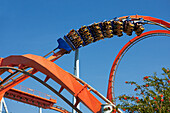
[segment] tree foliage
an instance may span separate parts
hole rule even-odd
[[[137,87],[133,90],[137,93],[134,96],[122,95],[118,97],[121,102],[122,103],[116,106],[120,108],[124,111],[131,113],[169,113],[170,111],[170,72],[168,69],[162,68],[163,72],[163,76],[158,78],[156,74],[153,75],[155,76],[146,76],[143,78],[144,82],[144,84],[143,85],[139,85],[135,82],[131,81],[127,82],[129,81],[124,82],[127,84],[134,85]]]

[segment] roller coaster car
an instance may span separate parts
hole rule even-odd
[[[125,21],[123,25],[123,30],[127,35],[131,36],[134,29],[134,24],[131,23],[131,21]]]
[[[111,25],[107,25],[106,28],[106,30],[112,30],[112,26]]]
[[[112,25],[110,21],[106,21],[102,23],[102,26],[106,28],[107,27],[111,26]]]
[[[95,23],[91,25],[92,27],[99,26],[99,23]]]
[[[134,30],[137,36],[141,35],[142,33],[145,29],[141,23],[135,23],[135,25]]]
[[[91,31],[93,36],[94,36],[94,42],[98,40],[105,38],[104,37],[102,33],[101,29],[99,25],[99,23],[95,23],[89,26],[89,27]]]
[[[89,32],[88,28],[86,27],[88,26],[84,26],[82,27],[77,31],[80,33],[82,33]]]
[[[102,23],[101,22],[102,28],[102,29],[104,37],[108,37],[109,38],[113,37],[112,24],[110,21],[106,21]]]
[[[74,29],[72,29],[67,35],[68,38],[70,38],[70,40],[77,40],[79,38],[78,35]]]
[[[109,35],[113,35],[112,32],[114,31],[110,30],[106,30],[106,34]]]
[[[118,35],[116,36],[121,37],[123,35],[122,30],[123,32],[123,23],[119,21],[114,21],[112,22],[113,26],[113,34]]]
[[[67,34],[67,36],[76,48],[76,49],[81,45],[83,44],[83,41],[76,31],[73,29]]]
[[[89,43],[93,42],[94,39],[91,34],[88,28],[86,27],[88,26],[85,26],[81,27],[78,31],[82,38],[85,43],[85,45],[89,44]]]
[[[95,32],[98,32],[102,29],[98,26],[97,26],[93,27],[93,28]]]

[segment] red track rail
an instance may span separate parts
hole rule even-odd
[[[136,37],[132,39],[126,44],[124,46],[119,52],[115,59],[111,68],[111,69],[109,77],[109,81],[107,93],[107,98],[111,101],[113,101],[114,97],[115,99],[114,94],[114,81],[115,77],[116,69],[118,65],[118,63],[121,58],[123,54],[128,48],[130,46],[135,42],[140,39],[146,36],[153,34],[163,33],[164,34],[170,34],[170,31],[166,30],[156,30],[152,31],[146,32],[140,35],[141,36],[136,36]]]
[[[108,87],[107,94],[107,98],[111,101],[113,102],[114,97],[115,99],[114,88],[115,75],[117,64],[119,61],[123,53],[132,43],[141,38],[148,35],[156,33],[165,33],[169,34],[170,31],[166,30],[162,31],[164,30],[157,30],[155,31],[151,31],[144,33],[139,36],[137,36],[128,42],[120,51],[116,57],[112,65],[109,77]],[[154,22],[154,23],[162,25],[168,28],[170,28],[170,23],[160,19],[148,16],[135,15],[131,15],[133,16],[129,16],[133,19],[138,19],[142,18],[147,21]],[[119,19],[123,19],[128,17],[126,16],[122,16],[124,17],[120,17]]]

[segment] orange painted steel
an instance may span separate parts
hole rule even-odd
[[[142,34],[139,36],[137,36],[129,41],[129,42],[124,45],[124,46],[119,52],[115,59],[111,68],[110,74],[109,76],[109,80],[107,94],[107,98],[111,101],[113,101],[114,97],[113,97],[114,95],[114,91],[113,93],[114,89],[112,88],[114,88],[113,84],[116,70],[116,68],[120,59],[122,56],[122,55],[126,50],[130,46],[136,41],[146,36],[153,34],[159,34],[157,33],[166,34],[170,34],[170,31],[166,30],[156,30],[152,31],[146,32]]]
[[[35,71],[31,73],[33,73],[39,71],[46,75],[50,78],[52,79],[63,87],[73,95],[76,96],[77,99],[85,105],[91,110],[96,113],[99,112],[100,112],[101,106],[102,105],[100,101],[89,92],[86,86],[87,85],[82,85],[74,78],[73,78],[71,74],[65,71],[54,63],[40,56],[33,55],[29,54],[25,55],[21,55],[21,56],[14,55],[16,56],[10,56],[8,57],[3,59],[0,66],[17,66],[21,65],[34,68]],[[0,93],[4,93],[12,87],[14,87],[14,85],[12,85],[9,87],[7,86],[0,90]],[[13,81],[19,83],[20,83],[19,79],[18,81]]]
[[[70,112],[69,112],[66,110],[60,107],[56,106],[57,107],[50,107],[50,109],[61,112],[62,113],[72,113]]]
[[[48,109],[53,106],[56,102],[56,100],[52,99],[48,99],[32,94],[16,89],[12,88],[6,92],[4,96],[4,97],[14,100],[22,102],[28,104],[35,106],[45,108],[43,109]]]
[[[56,53],[52,52],[54,51],[50,52],[50,53],[54,53],[54,54],[47,58],[49,60],[53,62],[58,59],[65,54],[69,53],[65,50],[63,49],[62,49]],[[7,89],[11,89],[14,85],[15,86],[21,82],[27,79],[28,78],[30,77],[27,75],[21,74],[23,75],[19,75],[21,76],[14,80],[16,81],[14,83],[13,81],[8,83],[7,86],[8,84],[7,88],[8,87]],[[28,72],[32,74],[35,74],[37,71],[33,69],[30,69]],[[21,72],[17,73],[17,70],[15,74],[14,72],[15,75],[12,77],[10,78],[12,79],[16,76],[20,74],[20,73]],[[7,70],[3,71],[5,70],[0,70],[1,74],[0,72],[0,75],[7,71],[9,70]],[[1,99],[2,98],[4,93],[1,93],[0,96],[0,101]],[[0,60],[0,65],[3,59],[2,57]],[[48,54],[43,57],[45,57],[49,55],[49,53]],[[11,79],[7,80],[8,81]]]
[[[17,101],[28,104],[38,107],[41,107],[45,109],[50,109],[63,113],[69,113],[68,111],[60,107],[54,107],[54,105],[56,102],[56,100],[51,98],[49,99],[44,98],[33,94],[30,94],[30,93],[19,90],[13,88],[9,90],[5,93],[4,97],[8,98],[9,99]]]
[[[24,69],[20,69],[13,67],[8,67],[10,66],[6,67],[8,66],[4,66],[0,67],[0,69],[8,69],[15,70],[29,76],[37,81],[46,87],[61,98],[62,99],[69,105],[79,113],[83,113],[79,110],[68,100],[56,90],[54,89],[56,88],[54,88],[42,80],[32,74],[29,73],[29,72],[22,70]],[[53,106],[58,108],[61,109],[61,107],[55,106]],[[66,112],[65,108],[64,111],[65,112]]]
[[[9,82],[6,87],[6,85],[0,87],[4,87],[3,88],[4,91],[0,93],[0,101],[1,99],[6,91],[7,91],[18,84],[22,82],[28,78],[29,78],[29,76],[24,74],[21,74],[23,75],[19,75],[21,76],[16,79],[14,80],[16,81]],[[56,53],[55,53],[51,56],[48,58],[47,59],[54,62],[56,60],[65,54],[67,54],[67,51],[63,49],[61,49],[61,50]],[[35,74],[37,71],[36,70],[32,68],[32,70],[31,68],[28,72],[32,74]],[[1,66],[1,63],[3,59],[4,58],[1,58],[0,63]],[[17,73],[14,77],[20,74],[20,73],[21,72]],[[2,74],[1,72],[0,76]],[[4,72],[6,71],[1,71]],[[13,78],[12,76],[11,78]]]

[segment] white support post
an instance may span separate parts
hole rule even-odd
[[[2,109],[4,106],[5,112],[5,113],[9,113],[7,107],[6,103],[5,102],[4,98],[2,98],[0,104],[0,113],[2,113]]]
[[[74,69],[74,74],[78,79],[79,77],[79,50],[77,50],[79,49],[75,50],[75,56]],[[77,103],[76,102],[76,98],[74,96],[73,98],[73,104]],[[79,105],[78,103],[77,108],[80,109],[80,104]],[[76,113],[76,112],[73,108],[72,113]]]
[[[2,102],[6,113],[9,113],[7,107],[7,106],[5,102],[4,98],[2,98],[1,102],[2,100]]]
[[[42,109],[43,108],[39,107],[39,113],[42,113]]]
[[[2,113],[2,111],[3,101],[1,99],[0,106],[0,113]]]

